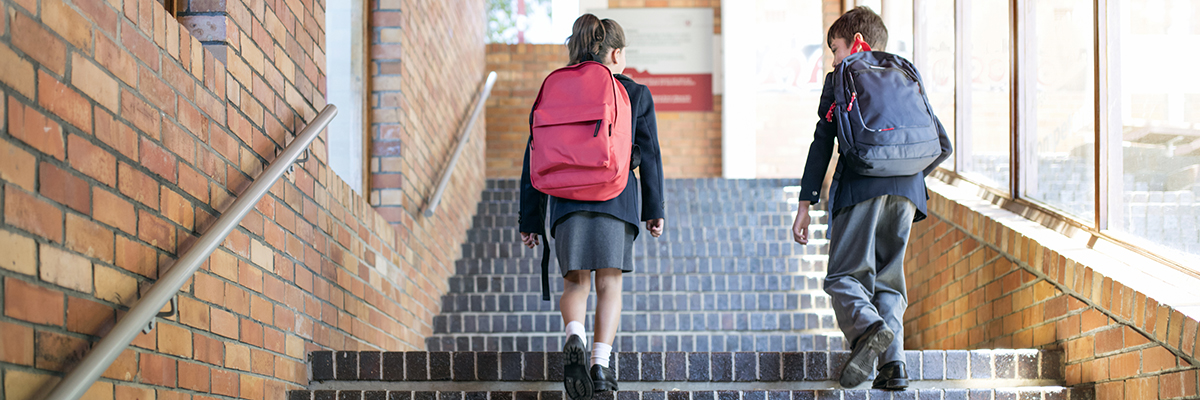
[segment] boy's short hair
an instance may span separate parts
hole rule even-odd
[[[840,38],[845,40],[847,45],[852,45],[855,33],[860,33],[865,41],[875,50],[881,51],[885,50],[888,38],[887,29],[881,17],[867,6],[858,6],[848,11],[838,18],[830,27],[827,34],[827,45],[831,46],[833,38]]]

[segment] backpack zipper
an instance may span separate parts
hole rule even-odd
[[[603,120],[597,120],[594,132],[593,137],[597,137],[602,125]],[[611,132],[611,128],[610,127],[610,131]],[[610,132],[610,136],[611,136],[611,134]]]

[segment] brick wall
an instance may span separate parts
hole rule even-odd
[[[498,79],[492,95],[488,102],[487,139],[487,178],[514,178],[520,176],[525,146],[529,135],[528,116],[542,81],[552,71],[565,65],[568,58],[564,45],[516,45],[488,44],[487,49],[487,69],[497,71]],[[721,103],[721,96],[714,95],[712,112],[657,112],[658,134],[663,156],[664,175],[668,178],[717,177],[721,175]],[[642,0],[610,0],[609,6],[615,8],[656,7],[712,7],[714,14],[714,33],[720,34],[720,0],[664,1]]]
[[[262,169],[284,142],[324,105],[322,0],[227,0],[229,41],[224,63],[152,0],[0,0],[0,213],[0,339],[0,371],[4,400],[25,400],[69,369],[182,251],[186,250]],[[445,222],[418,221],[398,230],[327,168],[323,140],[313,144],[315,157],[278,182],[179,294],[180,314],[160,321],[152,333],[139,336],[93,388],[89,399],[278,398],[284,389],[306,383],[305,352],[320,349],[422,349],[457,242],[474,210],[481,172],[459,175],[443,206]],[[465,165],[482,165],[481,148],[467,155]],[[456,37],[473,36],[471,31],[445,32]],[[434,75],[415,67],[412,76]],[[407,37],[423,38],[424,30]]]
[[[1041,348],[1065,350],[1065,379],[1069,386],[1094,389],[1098,398],[1134,398],[1165,399],[1197,396],[1197,372],[1200,368],[1196,320],[1154,299],[1154,295],[1138,292],[1094,270],[1092,262],[1104,262],[1105,258],[1085,256],[1076,249],[1030,238],[1032,223],[997,219],[994,213],[982,213],[980,207],[993,207],[985,201],[965,202],[946,197],[936,186],[929,204],[930,219],[914,225],[906,258],[910,305],[905,318],[906,349],[930,349]]]
[[[370,66],[370,120],[373,138],[371,146],[371,203],[379,214],[396,228],[400,242],[407,244],[401,255],[401,264],[420,272],[414,278],[421,291],[429,294],[417,319],[427,325],[440,307],[440,296],[448,290],[447,278],[454,273],[453,263],[459,256],[484,186],[484,114],[479,118],[443,196],[435,218],[425,218],[422,212],[433,193],[458,143],[460,130],[469,117],[484,79],[484,29],[485,1],[465,0],[450,2],[418,0],[380,0],[372,3]]]

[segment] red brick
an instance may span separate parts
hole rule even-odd
[[[90,23],[61,0],[42,0],[41,21],[52,31],[60,35],[77,48],[90,52],[92,33]]]
[[[176,170],[176,159],[173,154],[152,141],[146,137],[142,137],[140,145],[140,157],[143,166],[158,175],[173,183],[177,181]]]
[[[190,166],[180,165],[178,173],[179,177],[178,184],[180,188],[203,203],[209,202],[209,182],[204,174]]]
[[[42,26],[22,13],[12,13],[11,28],[13,45],[48,69],[61,76],[65,73],[66,55],[66,49],[65,44]]]
[[[162,77],[174,90],[178,92],[182,99],[190,100],[194,98],[195,82],[193,76],[182,68],[173,60],[163,63]],[[182,106],[188,102],[179,100],[178,104]]]
[[[121,386],[115,386],[113,392],[116,399],[139,400],[156,400],[155,389],[144,387]],[[126,4],[130,4],[132,1],[126,1]]]
[[[175,387],[176,383],[176,363],[173,359],[160,355],[149,353],[140,353],[140,367],[141,382],[146,384],[160,386]]]
[[[103,69],[77,53],[72,53],[72,69],[71,84],[80,91],[107,109],[113,111],[119,110],[119,86],[117,80],[113,78]]]
[[[141,130],[146,134],[153,138],[158,138],[160,135],[160,125],[161,121],[160,114],[134,93],[122,88],[121,101],[121,116],[131,121],[135,127]]]
[[[208,306],[200,302],[187,297],[179,297],[180,317],[180,322],[189,326],[203,330],[208,330],[209,318],[208,314],[209,310]]]
[[[254,400],[262,400],[264,397],[264,381],[261,377],[245,374],[240,376],[241,384],[241,397],[245,399]]]
[[[189,164],[196,164],[196,149],[195,140],[181,128],[174,124],[169,122],[163,125],[162,143],[166,149],[181,159]]]
[[[159,183],[149,176],[135,169],[125,162],[120,162],[118,168],[118,187],[121,193],[152,209],[156,209],[159,205]]]
[[[199,109],[189,103],[181,100],[178,107],[178,119],[181,125],[189,132],[198,137],[206,137],[208,126],[208,121],[201,113]]]
[[[56,242],[63,242],[63,223],[64,219],[63,212],[56,207],[41,199],[34,197],[11,185],[5,185],[5,222],[31,233]]]
[[[158,77],[155,72],[144,67],[140,69],[138,90],[150,104],[161,110],[169,116],[174,117],[176,113],[176,96],[174,91],[168,84]]]
[[[67,311],[67,329],[73,332],[100,337],[110,329],[115,320],[115,313],[112,307],[90,300],[68,296]]]
[[[121,40],[125,48],[129,50],[132,54],[155,71],[159,71],[159,47],[150,40],[143,36],[139,30],[134,28],[127,22],[121,30]]]
[[[47,331],[37,331],[35,342],[35,366],[40,369],[63,371],[78,363],[86,353],[90,343],[82,339]]]
[[[1183,397],[1183,380],[1184,372],[1178,372],[1159,376],[1159,380],[1158,385],[1161,391],[1161,394],[1159,398],[1168,399],[1179,398]]]
[[[228,282],[225,286],[225,305],[232,312],[241,316],[249,316],[250,304],[249,299],[250,293],[242,287]]]
[[[111,187],[116,187],[116,158],[109,152],[97,146],[80,136],[71,134],[68,139],[68,159],[72,168],[95,179],[100,182]]]
[[[176,244],[176,232],[175,227],[163,219],[143,210],[139,210],[138,237],[144,241],[154,246],[169,252],[174,252]]]
[[[91,202],[90,187],[87,182],[62,169],[49,163],[42,162],[39,169],[39,177],[41,194],[57,202],[84,214],[91,214]]]
[[[4,303],[5,316],[37,324],[62,326],[64,319],[64,298],[62,292],[33,285],[11,277],[5,278]]]
[[[224,371],[216,369],[212,369],[211,384],[211,393],[215,394],[235,397],[240,394],[239,373]]]
[[[193,227],[194,218],[193,214],[194,208],[193,204],[186,199],[181,195],[169,189],[165,186],[162,186],[161,199],[162,200],[161,211],[166,218],[180,225],[186,229],[191,230]]]
[[[1125,381],[1125,399],[1159,399],[1158,381],[1157,377],[1147,377],[1145,378],[1138,378]]]
[[[180,388],[203,392],[208,392],[210,387],[210,368],[201,364],[184,361],[178,361],[179,379],[179,386]]]
[[[157,325],[156,329],[157,333],[158,349],[160,352],[188,359],[192,358],[193,354],[192,349],[192,338],[191,331],[178,325],[162,323]]]
[[[138,135],[127,125],[121,122],[114,120],[112,115],[96,107],[95,114],[96,137],[102,142],[115,149],[122,155],[136,161],[138,160]]]
[[[114,361],[102,375],[103,377],[125,381],[132,381],[138,369],[138,354],[133,348],[126,348]]]
[[[81,12],[99,27],[110,35],[115,35],[118,21],[119,23],[118,15],[107,3],[105,0],[75,0],[74,4],[79,8]],[[96,35],[98,40],[102,35]]]
[[[273,375],[275,370],[275,360],[273,355],[268,352],[256,349],[251,349],[251,372],[252,372],[269,376]]]
[[[0,362],[29,366],[32,366],[34,362],[34,333],[33,329],[27,326],[6,322],[0,321],[0,337],[4,337],[4,341],[0,343]]]
[[[31,99],[36,96],[35,85],[36,81],[33,64],[23,59],[6,44],[0,44],[0,81],[26,97]],[[7,18],[0,18],[0,31],[3,31],[3,22]],[[0,5],[0,12],[5,11]]]
[[[196,360],[213,365],[224,365],[224,345],[220,340],[211,338],[198,333],[193,333],[193,351]]]
[[[1122,379],[1139,374],[1140,356],[1139,352],[1134,351],[1117,355],[1110,357],[1111,361],[1110,364],[1109,374],[1112,379]]]
[[[45,117],[41,112],[26,106],[14,97],[9,97],[8,102],[9,134],[41,152],[61,160],[65,159],[65,144],[61,126]]]
[[[1109,324],[1109,320],[1106,315],[1096,309],[1092,308],[1085,311],[1082,315],[1082,323],[1081,328],[1082,332],[1086,332],[1105,326]]]
[[[92,109],[90,103],[81,95],[73,89],[62,83],[57,79],[43,71],[39,71],[39,104],[50,112],[58,116],[83,131],[91,133],[92,129]]]
[[[1142,351],[1143,373],[1148,374],[1176,367],[1176,357],[1168,350],[1161,346],[1155,346]]]
[[[96,62],[105,67],[105,70],[113,74],[128,85],[136,87],[137,83],[137,65],[133,56],[104,35],[96,35],[96,53],[95,58]]]
[[[114,389],[115,398],[119,399],[138,400],[156,400],[156,393],[154,389],[141,386],[137,387],[120,385],[116,385]],[[135,1],[131,0],[126,2],[126,4]]]
[[[263,331],[263,326],[249,319],[240,319],[240,340],[244,343],[258,347],[263,347],[263,340],[264,336]]]
[[[238,319],[234,314],[218,309],[212,309],[210,313],[210,328],[213,333],[233,339],[238,339],[239,329]]]
[[[109,263],[113,262],[114,244],[113,232],[89,220],[69,213],[66,218],[66,246],[72,250],[90,257],[96,258]]]
[[[95,211],[92,217],[97,221],[107,224],[129,234],[136,234],[136,215],[133,204],[106,190],[97,189],[93,191],[93,202]]]
[[[34,191],[36,187],[36,158],[31,154],[23,150],[13,143],[6,140],[0,140],[0,179],[16,185],[28,191]]]
[[[127,239],[123,236],[118,235],[116,238],[116,265],[126,270],[152,279],[157,278],[157,253],[153,248],[132,240]]]

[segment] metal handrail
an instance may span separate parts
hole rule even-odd
[[[46,399],[76,400],[85,393],[98,378],[148,324],[152,322],[161,308],[174,297],[200,266],[237,226],[274,184],[326,126],[337,113],[337,107],[328,104],[296,137],[268,167],[195,244],[152,286],[148,292],[113,328],[82,361],[47,395]]]
[[[465,146],[469,139],[469,135],[478,116],[483,108],[495,82],[497,75],[495,71],[491,71],[488,75],[484,84],[479,98],[468,122],[463,130],[460,134],[460,139],[455,151],[452,156],[448,165],[444,171],[439,183],[423,214],[427,218],[433,216],[439,204],[442,196],[458,160]]]

